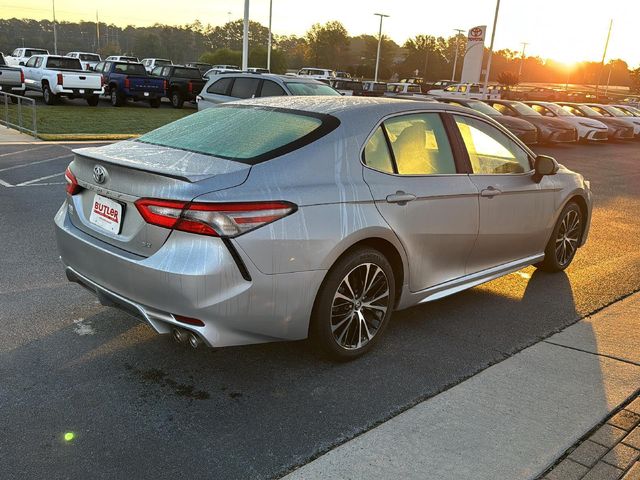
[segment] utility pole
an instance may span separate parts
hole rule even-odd
[[[379,36],[379,38],[376,57],[376,62],[375,69],[374,82],[377,82],[378,80],[379,62],[381,49],[382,33],[382,26],[383,18],[388,17],[389,17],[389,15],[378,13],[373,14],[380,17]]]
[[[244,9],[244,21],[243,38],[242,61],[242,70],[245,71],[248,69],[249,44],[249,8],[250,0],[245,0]]]
[[[100,38],[99,23],[98,10],[96,10],[96,38],[97,50],[101,49],[100,48]]]
[[[267,70],[271,71],[270,70],[271,62],[272,39],[272,8],[273,0],[270,0],[269,7],[269,24],[268,28],[269,32],[267,52]]]
[[[600,82],[601,77],[607,52],[612,29],[613,19],[610,20],[609,28],[605,44],[602,58],[598,74],[595,92],[596,103],[598,99],[598,93]]]
[[[54,54],[56,55],[58,54],[57,47],[57,29],[56,25],[55,4],[55,0],[52,0],[53,20],[53,24],[54,44]]]
[[[459,50],[458,52],[459,39],[459,35],[465,30],[459,29],[453,29],[456,33],[455,52],[454,64],[453,67],[452,76],[451,80],[455,82],[455,77],[457,65]]]
[[[527,45],[529,45],[529,43],[525,42],[521,42],[522,46],[523,46],[522,50],[520,63],[519,68],[518,76],[518,80],[519,82],[522,74],[522,72],[523,64],[525,56],[525,50]]]
[[[500,4],[500,0],[497,0],[494,18],[493,28],[490,45],[490,50],[486,70],[485,74],[484,89],[484,94],[488,99],[488,86],[492,57],[495,36],[498,18]]]
[[[228,16],[228,21],[226,26],[227,30],[227,48],[231,49],[231,35],[230,31],[231,25],[231,18],[232,12],[230,11],[227,12]]]

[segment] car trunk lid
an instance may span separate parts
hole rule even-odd
[[[203,194],[236,186],[245,181],[250,169],[249,165],[206,155],[131,141],[100,147],[85,148],[74,150],[75,157],[70,168],[82,190],[71,197],[72,207],[69,212],[72,223],[83,232],[126,251],[144,257],[152,255],[163,245],[171,232],[169,229],[147,224],[136,208],[135,201],[141,198],[153,198],[189,201]]]

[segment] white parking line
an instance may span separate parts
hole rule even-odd
[[[44,146],[40,146],[24,150],[14,151],[16,152],[10,152],[2,154],[0,154],[0,157],[10,156],[11,155],[33,151],[44,148],[46,148],[46,145],[42,145]]]
[[[13,187],[15,186],[6,182],[1,179],[0,180],[0,185],[4,187]]]
[[[74,155],[70,154],[60,156],[56,157],[37,161],[22,165],[15,165],[13,166],[0,169],[0,172],[26,167],[43,163],[49,162],[66,158],[70,158]]]
[[[17,187],[27,186],[35,183],[39,181],[44,180],[55,177],[60,175],[64,175],[65,172],[62,172],[54,174],[46,176],[45,176],[31,180],[14,185]]]

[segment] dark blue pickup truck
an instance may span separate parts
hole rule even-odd
[[[102,74],[106,94],[110,97],[112,105],[117,107],[123,105],[127,99],[132,99],[135,101],[149,101],[151,107],[156,108],[160,106],[161,98],[166,95],[166,81],[160,78],[149,76],[146,71],[144,66],[140,63],[112,61],[105,61],[97,64],[94,71]]]

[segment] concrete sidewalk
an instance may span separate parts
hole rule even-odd
[[[640,294],[635,294],[483,371],[450,389],[421,403],[373,429],[338,447],[288,475],[286,479],[466,479],[509,480],[537,478],[582,437],[607,418],[609,414],[638,392],[640,385]]]
[[[0,125],[0,144],[8,143],[23,142],[39,142],[39,139],[35,138],[32,136],[25,134],[13,129]]]

